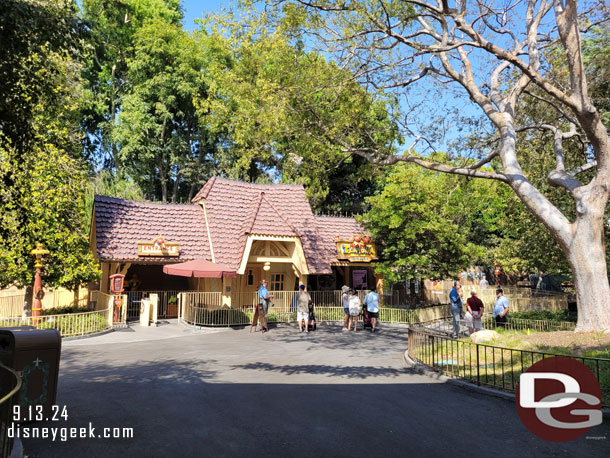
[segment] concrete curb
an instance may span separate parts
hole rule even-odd
[[[114,332],[114,328],[110,328],[105,330],[93,333],[78,336],[74,336],[64,337],[61,339],[64,341],[71,341],[85,339],[99,336]]]
[[[471,391],[477,392],[496,397],[501,398],[508,401],[515,402],[515,396],[514,394],[497,390],[487,387],[481,386],[468,382],[446,376],[432,369],[425,365],[412,360],[408,354],[408,350],[405,350],[403,356],[406,366],[417,371],[419,374],[428,376],[447,383],[452,384]],[[603,417],[607,420],[610,419],[610,409],[606,408],[601,409]]]
[[[405,350],[403,357],[406,364],[409,368],[414,369],[419,373],[442,381],[448,383],[473,391],[480,392],[482,393],[514,402],[515,395],[510,393],[504,392],[490,388],[476,385],[462,380],[452,378],[444,375],[434,370],[423,364],[413,361],[408,355],[408,350]]]

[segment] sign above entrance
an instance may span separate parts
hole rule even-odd
[[[163,237],[160,235],[151,242],[138,242],[138,256],[157,256],[166,257],[179,256],[179,243],[174,243],[165,241]]]
[[[378,259],[375,245],[368,236],[356,235],[350,239],[345,239],[337,237],[334,239],[337,247],[337,259],[346,259],[351,262],[369,262]]]

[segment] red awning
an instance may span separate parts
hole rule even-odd
[[[200,278],[207,278],[236,277],[237,273],[235,270],[224,264],[217,264],[206,260],[200,259],[176,264],[165,265],[163,268],[163,272],[169,275]]]

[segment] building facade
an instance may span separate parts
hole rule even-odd
[[[354,218],[314,216],[302,185],[256,184],[213,177],[203,187],[189,204],[164,204],[132,201],[101,196],[95,197],[90,239],[92,251],[101,264],[102,272],[99,289],[105,293],[108,289],[108,277],[116,273],[124,273],[127,291],[175,291],[196,290],[210,292],[222,292],[223,305],[230,307],[250,303],[263,278],[269,282],[269,289],[276,291],[295,291],[301,283],[307,285],[309,290],[335,290],[346,284],[357,289],[375,289],[381,280],[374,272],[374,262],[377,258],[375,246]],[[237,277],[196,279],[163,274],[163,265],[195,259],[204,259],[228,266],[237,272]]]

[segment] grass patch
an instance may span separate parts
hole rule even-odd
[[[599,380],[602,391],[602,404],[610,407],[610,348],[607,344],[601,348],[597,346],[605,343],[593,334],[579,335],[575,337],[575,333],[569,331],[553,332],[526,332],[497,328],[498,338],[494,341],[484,345],[476,345],[467,338],[462,340],[418,338],[409,353],[425,364],[453,377],[461,378],[474,383],[508,391],[515,391],[521,374],[543,358],[542,352],[574,357],[590,368]],[[598,360],[581,360],[581,358],[606,358]]]
[[[577,322],[577,313],[567,310],[530,310],[532,311],[514,312],[509,313],[508,318],[510,322],[510,318],[519,319],[539,320],[554,321],[566,321]]]

